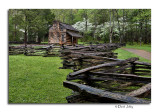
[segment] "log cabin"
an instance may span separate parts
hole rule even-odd
[[[78,44],[78,39],[83,37],[81,36],[83,35],[80,35],[78,30],[74,28],[70,25],[57,21],[54,21],[52,26],[49,30],[49,34],[48,41],[49,44],[60,44],[60,45],[64,44],[69,45],[73,45]]]

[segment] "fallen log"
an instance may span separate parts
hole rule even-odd
[[[123,65],[129,62],[133,62],[139,59],[140,58],[129,58],[129,59],[115,62],[108,63],[102,64],[95,66],[90,67],[80,70],[76,72],[71,73],[68,75],[72,77],[78,75],[82,73],[96,69],[109,66],[114,66]]]
[[[64,87],[66,87],[78,92],[81,94],[86,95],[90,95],[88,96],[95,98],[93,97],[97,97],[97,101],[98,99],[100,103],[112,103],[110,102],[115,103],[126,103],[141,104],[148,104],[151,102],[149,101],[148,101],[137,98],[125,95],[123,95],[116,93],[109,92],[104,90],[98,89],[88,86],[80,84],[74,82],[64,81],[63,83]]]

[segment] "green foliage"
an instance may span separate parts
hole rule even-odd
[[[53,21],[55,17],[53,13],[49,10],[51,9],[10,9],[9,12],[9,40],[14,41],[24,40],[24,32],[26,32],[27,33],[28,41],[35,41],[35,40],[37,36],[40,42],[42,37],[46,37],[46,35],[48,32],[49,28],[52,24],[52,20]]]
[[[15,56],[9,56],[9,103],[67,103],[65,97],[69,96],[71,92],[72,91],[63,87],[63,81],[65,81],[67,75],[73,70],[61,69],[58,68],[62,66],[61,61],[59,57],[44,57],[46,58],[39,56],[30,56],[19,55]]]
[[[85,42],[89,42],[93,41],[93,37],[92,37],[90,32],[85,32],[83,36],[84,36],[81,40]]]

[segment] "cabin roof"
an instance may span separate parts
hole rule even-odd
[[[68,34],[74,37],[82,37],[79,33],[71,32],[72,31],[67,31]]]
[[[60,23],[60,25],[61,25],[66,29],[79,32],[79,31],[70,25],[64,23]]]

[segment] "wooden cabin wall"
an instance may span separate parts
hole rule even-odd
[[[48,43],[51,44],[56,44],[54,43],[59,44],[61,43],[62,45],[62,43],[65,44],[72,45],[72,36],[71,36],[65,32],[67,32],[67,30],[65,29],[60,29],[60,27],[59,22],[55,22],[51,28],[50,27],[49,32]],[[73,44],[78,44],[78,38],[77,37],[73,37]],[[62,35],[64,35],[64,41],[62,42]],[[71,31],[74,32],[76,33],[76,31]]]

